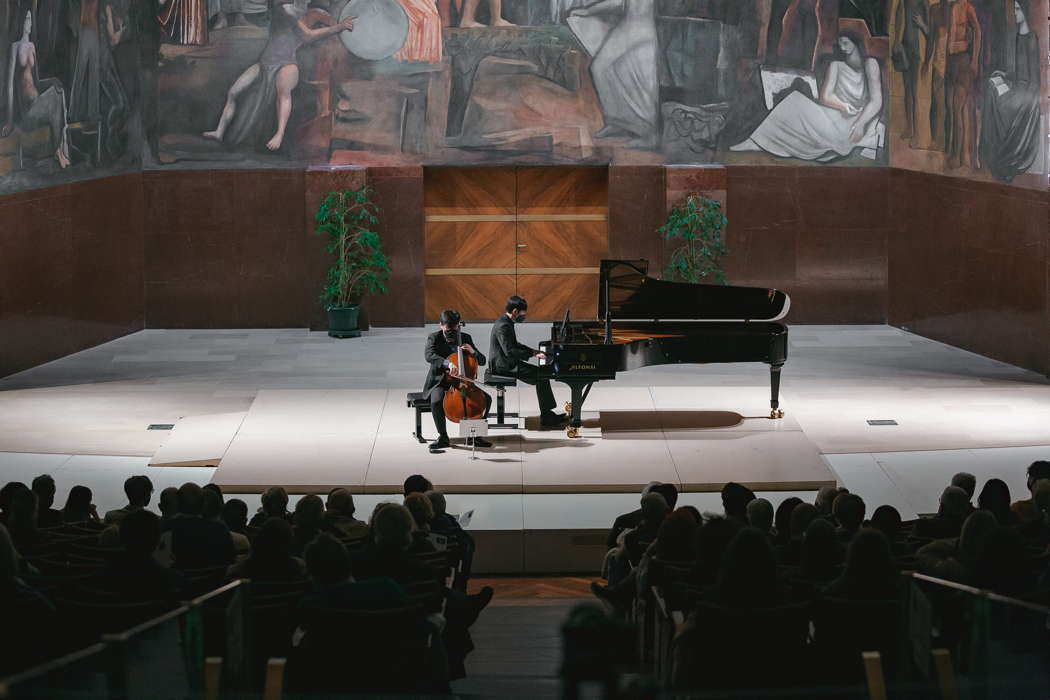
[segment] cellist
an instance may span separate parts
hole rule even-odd
[[[439,435],[437,440],[429,445],[430,452],[434,452],[450,446],[443,403],[446,390],[441,382],[446,372],[456,376],[461,370],[448,358],[457,352],[456,340],[458,332],[463,351],[475,358],[479,366],[485,366],[486,357],[478,350],[469,334],[460,332],[460,315],[456,310],[447,309],[441,312],[439,323],[440,330],[428,335],[425,347],[425,360],[430,366],[423,390],[429,400],[434,423]],[[492,443],[480,436],[474,439],[475,446],[484,448],[491,447]],[[492,398],[486,392],[486,419]]]

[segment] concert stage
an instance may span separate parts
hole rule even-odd
[[[47,470],[57,479],[59,504],[74,483],[92,487],[99,510],[121,506],[123,478],[146,472],[157,488],[210,479],[255,508],[262,488],[279,483],[295,495],[350,487],[364,518],[378,502],[399,494],[405,476],[422,472],[449,496],[449,512],[470,513],[470,529],[488,543],[480,571],[565,571],[600,560],[604,530],[617,514],[637,507],[638,492],[649,480],[672,482],[684,492],[679,503],[720,511],[718,491],[729,480],[745,483],[775,504],[795,493],[809,499],[820,485],[843,483],[873,504],[892,503],[906,518],[935,509],[940,491],[956,470],[1005,479],[1015,495],[1024,492],[1024,466],[1050,454],[1050,387],[1044,377],[886,326],[792,326],[781,394],[784,419],[768,419],[768,368],[761,364],[673,365],[640,369],[597,384],[585,406],[582,436],[570,440],[563,430],[536,431],[536,398],[525,385],[507,391],[507,410],[524,416],[520,428],[490,431],[495,448],[474,453],[460,446],[434,456],[413,438],[414,413],[405,403],[406,392],[419,390],[427,368],[422,359],[424,328],[377,329],[358,339],[336,340],[303,330],[144,331],[0,380],[0,476],[25,481]],[[550,330],[538,322],[520,330],[522,341],[535,346]],[[468,330],[485,350],[489,326],[473,323]],[[436,435],[429,414],[421,421],[425,437]],[[559,401],[568,398],[566,386],[554,384]],[[150,424],[174,424],[172,430],[146,430]],[[897,425],[869,425],[867,420],[895,420]]]

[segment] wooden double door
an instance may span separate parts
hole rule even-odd
[[[599,260],[608,256],[608,208],[607,167],[433,167],[424,170],[425,236],[425,317],[434,322],[444,308],[458,309],[464,319],[490,321],[503,313],[506,297],[516,294],[528,300],[530,320],[559,320],[568,308],[574,318],[594,318],[596,314]]]

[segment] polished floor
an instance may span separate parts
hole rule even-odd
[[[1050,385],[1044,377],[886,326],[793,326],[782,391],[783,421],[767,418],[768,373],[762,364],[647,367],[598,384],[586,406],[583,436],[572,441],[560,432],[538,432],[526,417],[521,430],[496,432],[497,449],[472,455],[463,448],[432,456],[412,439],[412,412],[404,406],[405,392],[418,389],[425,371],[421,356],[425,329],[378,329],[359,339],[339,341],[306,330],[144,331],[0,380],[0,477],[5,481],[51,471],[59,481],[59,499],[76,482],[93,487],[101,508],[119,505],[121,482],[130,473],[147,472],[157,486],[212,479],[253,502],[260,487],[279,482],[303,493],[347,484],[356,492],[362,509],[397,492],[407,473],[423,472],[450,494],[459,512],[473,512],[474,528],[491,529],[597,528],[636,502],[638,487],[651,480],[671,481],[689,492],[684,501],[717,510],[717,488],[728,479],[753,484],[776,503],[792,492],[810,493],[821,483],[841,482],[875,503],[893,503],[907,516],[933,510],[940,490],[955,470],[1003,478],[1017,494],[1024,488],[1024,466],[1050,452]],[[508,392],[508,410],[535,416],[535,395],[527,388]],[[550,332],[544,324],[527,324],[521,339],[533,344]],[[467,329],[479,339],[488,337],[487,325]],[[897,425],[870,426],[868,419],[896,420]],[[148,424],[175,424],[174,430],[146,430]],[[433,423],[424,415],[423,432],[433,437]],[[554,384],[560,400],[568,397],[565,387]]]

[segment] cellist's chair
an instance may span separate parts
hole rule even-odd
[[[406,405],[410,408],[414,408],[415,412],[415,431],[412,436],[420,443],[425,445],[426,441],[422,434],[421,425],[421,417],[423,413],[431,413],[430,403],[425,393],[421,392],[407,392]]]
[[[517,429],[518,425],[516,420],[512,423],[507,423],[506,418],[518,418],[518,412],[508,413],[505,410],[505,389],[509,386],[516,386],[517,382],[516,378],[512,376],[498,375],[486,371],[483,382],[486,386],[493,387],[496,391],[497,422],[488,424],[492,428],[506,428]]]

